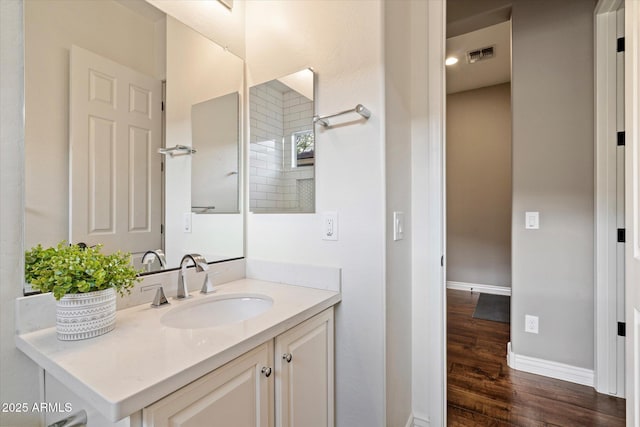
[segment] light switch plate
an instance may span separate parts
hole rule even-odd
[[[525,228],[528,229],[539,229],[539,212],[525,212]]]
[[[191,233],[192,231],[192,213],[187,211],[184,215],[183,220],[184,220],[183,231],[185,233]]]
[[[393,214],[393,240],[396,241],[404,239],[404,212],[394,211]]]

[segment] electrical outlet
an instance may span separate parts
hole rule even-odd
[[[322,240],[338,240],[338,216],[337,212],[324,212],[322,215]]]
[[[539,212],[525,212],[525,228],[528,229],[539,229],[540,227],[539,216]]]
[[[538,334],[539,330],[539,318],[536,316],[529,315],[525,315],[525,332],[534,333],[534,334]]]

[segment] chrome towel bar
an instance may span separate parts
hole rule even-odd
[[[353,109],[346,110],[341,112],[329,115],[321,116],[317,116],[317,115],[313,117],[313,122],[321,125],[326,128],[331,126],[328,119],[342,115],[352,113],[357,113],[365,119],[369,119],[372,113],[365,107],[361,104],[357,104]]]
[[[169,148],[159,148],[158,153],[165,155],[170,155],[171,157],[185,155],[190,155],[196,153],[196,150],[189,146],[181,145],[177,145]]]

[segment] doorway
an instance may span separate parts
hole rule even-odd
[[[593,278],[590,269],[593,255],[592,236],[593,188],[588,188],[593,176],[588,162],[576,162],[577,156],[584,156],[581,160],[589,160],[592,138],[588,111],[577,111],[593,102],[590,91],[572,91],[573,87],[592,85],[591,76],[573,72],[576,62],[566,62],[557,73],[553,71],[543,76],[534,75],[533,70],[538,70],[536,62],[529,60],[530,69],[519,75],[537,82],[544,81],[547,86],[539,85],[525,89],[520,85],[519,97],[526,93],[528,99],[535,99],[539,104],[523,105],[521,96],[519,120],[533,126],[527,129],[528,134],[518,134],[529,139],[527,147],[521,145],[519,165],[527,167],[528,177],[520,176],[520,198],[514,210],[513,229],[520,239],[519,258],[519,316],[514,321],[510,338],[518,340],[516,349],[523,354],[532,355],[516,360],[528,363],[528,370],[535,363],[541,362],[552,370],[543,375],[567,379],[585,384],[592,390],[594,369],[590,359],[589,333],[593,324],[593,309],[588,303],[593,291]],[[524,239],[530,224],[525,221],[525,211],[537,211],[538,206],[544,207],[541,220],[543,231],[537,235],[538,248],[532,246],[531,233]],[[536,54],[555,48],[552,44],[559,39],[557,33],[554,40],[536,37],[525,40],[532,58],[550,60]],[[539,309],[542,324],[547,330],[541,330],[544,340],[525,333],[525,314],[535,313]],[[575,109],[565,111],[548,102],[554,99],[570,100]],[[571,27],[586,34],[591,11],[582,9],[582,27]],[[572,325],[576,318],[584,326],[582,336]],[[586,56],[581,59],[584,71],[590,69],[590,58]],[[528,35],[533,34],[533,24],[540,26],[541,21],[530,20]],[[585,347],[576,357],[565,357],[580,346]],[[568,122],[585,123],[585,127],[563,126]],[[585,293],[583,302],[572,297],[577,293]],[[561,369],[555,369],[551,361],[561,361]],[[567,45],[583,43],[576,37]],[[555,237],[548,234],[549,227],[554,227]],[[558,235],[572,236],[558,241]],[[554,350],[547,346],[552,342],[556,343]],[[549,111],[556,111],[562,115],[553,116]],[[583,240],[581,249],[574,243]],[[535,349],[546,347],[550,349],[539,352]],[[522,244],[528,245],[526,255]],[[565,347],[573,347],[571,351],[561,349]],[[618,398],[613,406],[621,405]],[[523,204],[533,205],[534,209],[528,208]],[[568,379],[575,374],[578,380]],[[588,356],[580,361],[580,354]],[[523,152],[528,154],[529,158],[522,157]],[[545,265],[552,266],[548,273]],[[550,172],[538,173],[544,171],[547,166]],[[570,170],[574,176],[565,175]],[[562,118],[556,122],[555,117]]]
[[[447,288],[508,296],[511,292],[511,207],[512,203],[511,138],[511,24],[508,20],[490,26],[447,38],[446,73],[447,82],[446,115],[447,154],[446,159],[447,247]]]
[[[446,56],[446,215],[447,266],[446,275],[447,299],[447,425],[490,425],[494,420],[536,422],[536,418],[528,418],[520,408],[505,401],[513,382],[506,362],[507,344],[510,340],[512,184],[511,67],[511,25],[509,12],[496,18],[502,21],[458,35],[470,28],[453,25],[447,27]],[[456,2],[448,2],[455,9],[447,15],[457,17]]]

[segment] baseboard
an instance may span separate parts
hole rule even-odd
[[[428,421],[418,418],[415,417],[411,414],[405,425],[405,427],[428,427],[431,425]]]
[[[552,361],[526,356],[515,354],[511,349],[511,341],[507,345],[507,360],[508,366],[514,369],[535,374],[584,385],[594,387],[594,371],[587,369]]]
[[[449,289],[468,291],[473,291],[481,293],[511,296],[511,287],[498,286],[494,285],[478,284],[473,283],[450,281],[446,282],[448,290]]]
[[[411,418],[413,419],[411,427],[430,427],[430,425],[429,421],[422,419],[414,417]]]

